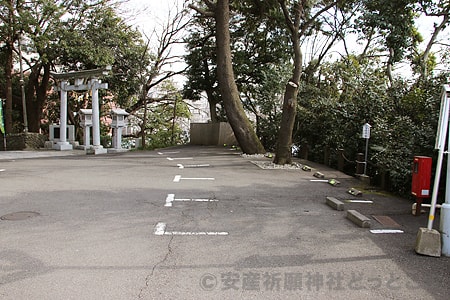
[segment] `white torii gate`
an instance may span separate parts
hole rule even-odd
[[[70,72],[66,73],[51,73],[52,77],[60,81],[59,82],[58,91],[60,91],[60,141],[56,143],[53,147],[56,150],[72,150],[73,146],[67,142],[67,137],[66,133],[67,127],[67,92],[70,91],[91,90],[92,94],[92,116],[93,138],[93,144],[90,148],[86,149],[86,153],[91,154],[102,154],[107,152],[100,143],[100,119],[98,93],[98,89],[108,89],[108,83],[102,83],[98,78],[103,75],[107,75],[111,70],[111,66],[106,67],[92,70]],[[74,80],[74,84],[70,85],[69,80]]]

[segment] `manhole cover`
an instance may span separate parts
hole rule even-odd
[[[16,212],[7,214],[0,217],[1,220],[17,221],[22,220],[28,219],[40,215],[39,213],[30,211],[22,211],[20,212]]]

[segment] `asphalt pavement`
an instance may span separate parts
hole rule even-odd
[[[411,200],[394,197],[340,172],[312,162],[297,160],[298,165],[311,167],[310,171],[299,169],[262,169],[256,162],[271,161],[264,157],[244,157],[236,150],[225,147],[182,146],[154,151],[136,151],[117,154],[85,155],[83,151],[60,151],[0,152],[0,299],[330,299],[448,299],[450,292],[450,259],[446,257],[437,258],[418,255],[413,251],[418,228],[427,226],[427,215],[413,216],[411,212]],[[360,228],[346,218],[347,210],[356,210],[370,219],[371,228]],[[345,211],[338,211],[325,204],[326,197],[333,197],[345,203]],[[363,192],[357,197],[347,193],[351,187]],[[397,233],[373,233],[374,230],[392,230]],[[330,185],[328,179],[336,179],[340,184]],[[322,173],[325,178],[313,177],[316,172]]]

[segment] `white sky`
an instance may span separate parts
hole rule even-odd
[[[167,21],[171,14],[174,15],[177,7],[181,8],[185,1],[181,0],[132,0],[126,0],[122,6],[125,13],[125,18],[128,22],[130,24],[136,27],[147,34],[161,26]]]
[[[156,37],[152,34],[154,30],[158,31],[169,18],[174,15],[177,7],[181,8],[186,1],[182,0],[125,0],[123,7],[125,11],[125,17],[131,25],[135,26],[149,37],[152,42]],[[429,17],[423,17],[418,20],[417,23],[420,32],[424,38],[426,43],[433,32],[433,25],[434,21],[439,22],[440,20],[433,19]],[[439,39],[449,41],[449,34],[450,29],[448,28],[445,33],[440,34]],[[179,47],[173,51],[177,53],[183,53],[183,47]],[[397,66],[398,68],[402,68],[402,66]],[[425,48],[425,44],[421,48]]]

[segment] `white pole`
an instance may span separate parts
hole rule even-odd
[[[60,99],[61,101],[60,106],[60,142],[62,143],[66,143],[67,139],[66,133],[67,127],[67,92],[66,85],[69,83],[65,81],[61,81],[60,86],[60,94],[61,92]]]
[[[445,150],[446,138],[448,129],[449,113],[449,105],[447,96],[446,92],[449,86],[444,85],[441,99],[441,103],[439,119],[437,132],[436,137],[435,149],[438,149],[438,158],[434,183],[428,222],[428,229],[431,230],[433,226],[433,222],[435,218],[435,214],[438,192],[439,185],[442,167],[443,157]]]
[[[100,145],[100,125],[99,110],[98,89],[98,83],[99,83],[97,78],[93,78],[91,79],[92,99],[92,116],[93,138],[93,146],[95,147],[99,147]]]
[[[441,217],[440,228],[442,240],[442,255],[446,256],[450,256],[450,160],[447,156],[448,161],[447,166],[447,173],[446,186],[445,203],[441,207]],[[445,135],[447,134],[448,126],[448,121],[450,105],[449,104],[448,94],[450,91],[450,85],[444,85],[443,94],[443,99],[447,105],[444,106],[446,110],[446,115],[447,117],[445,127]],[[448,140],[448,149],[450,149],[450,137]]]
[[[428,226],[427,225],[428,230],[431,230],[433,226],[433,222],[435,218],[435,212],[436,208],[438,191],[442,167],[443,157],[444,153],[444,149],[439,149],[438,158],[435,177],[432,195],[430,211],[429,213]]]
[[[368,174],[367,173],[367,166],[368,150],[369,138],[366,138],[366,143],[365,156],[364,171],[364,175]]]

